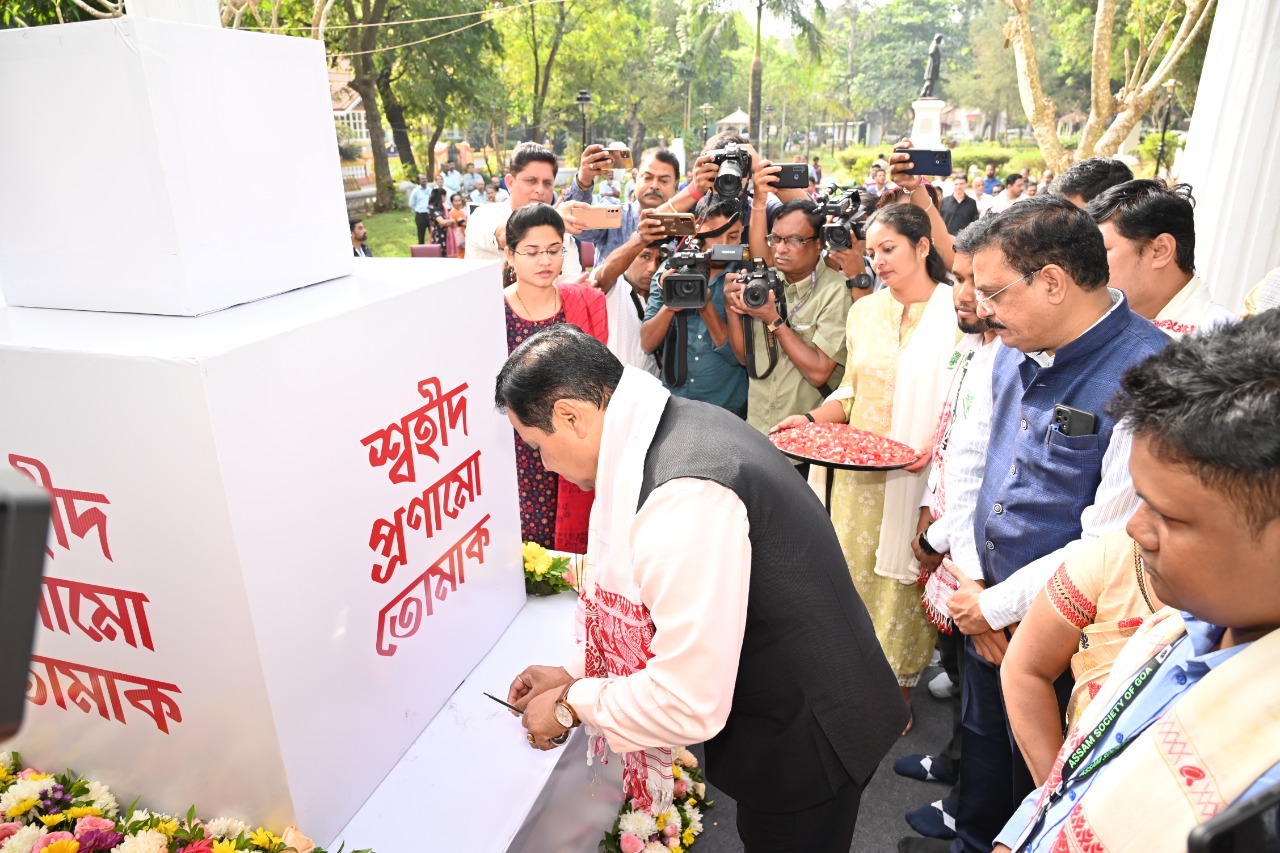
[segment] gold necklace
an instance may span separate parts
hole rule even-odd
[[[540,322],[532,319],[532,314],[527,307],[520,296],[517,282],[514,294],[524,313],[530,322]],[[560,300],[558,290],[553,284],[554,300],[554,310],[551,317],[555,317],[559,312]]]
[[[1145,582],[1144,563],[1140,553],[1138,543],[1134,540],[1133,545],[1134,563],[1135,571],[1140,592],[1146,605],[1152,614],[1155,610],[1149,597]]]

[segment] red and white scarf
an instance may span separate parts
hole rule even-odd
[[[651,643],[656,630],[632,569],[630,534],[639,499],[645,460],[670,394],[656,378],[641,369],[627,367],[607,406],[598,463],[594,503],[590,514],[588,548],[578,603],[578,640],[584,644],[585,675],[590,678],[623,678],[644,669],[652,654]],[[670,809],[673,798],[672,747],[661,747],[622,754],[624,790],[638,808],[646,808],[657,815]],[[609,749],[603,733],[588,724],[588,763],[597,757],[606,762]]]

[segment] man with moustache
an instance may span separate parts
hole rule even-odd
[[[967,229],[956,236],[953,299],[960,331],[964,333],[949,366],[953,377],[939,418],[930,473],[916,536],[910,544],[926,581],[924,600],[930,619],[940,627],[939,646],[943,667],[955,688],[948,700],[953,716],[952,738],[937,755],[905,755],[894,764],[894,771],[911,779],[957,783],[962,738],[960,685],[963,678],[964,635],[953,628],[947,615],[946,598],[957,572],[978,580],[983,578],[973,534],[973,517],[985,463],[992,413],[990,388],[993,364],[1001,344],[985,318],[977,317],[973,281],[972,247],[968,239],[977,229]],[[955,786],[946,797],[907,812],[906,821],[917,833],[934,838],[953,839],[958,790]],[[898,849],[910,853],[923,839],[904,838]]]
[[[554,199],[554,182],[559,161],[551,150],[532,142],[522,142],[513,149],[506,179],[511,194],[507,201],[500,200],[479,207],[470,216],[467,231],[467,259],[503,260],[505,247],[505,225],[513,211],[531,203],[551,204]],[[582,271],[577,244],[572,235],[582,230],[581,224],[575,224],[571,214],[572,208],[583,206],[580,202],[564,202],[557,209],[564,219],[566,232],[563,243],[565,249],[562,278],[571,279],[581,276]]]
[[[1234,803],[1245,803],[1280,783],[1280,681],[1274,673],[1280,640],[1280,450],[1280,314],[1272,311],[1200,334],[1186,336],[1126,374],[1114,408],[1133,432],[1132,478],[1141,502],[1127,526],[1150,589],[1168,606],[1147,618],[1114,662],[1109,678],[1066,738],[1044,787],[1030,795],[999,835],[995,851],[1108,850],[1184,851],[1190,831]],[[1266,831],[1252,837],[1261,850]],[[1211,849],[1245,849],[1237,843]]]
[[[1109,276],[1104,239],[1089,215],[1060,196],[1045,196],[1023,200],[999,215],[980,219],[971,238],[977,310],[1005,345],[996,355],[992,381],[993,418],[986,462],[974,518],[974,535],[984,580],[978,583],[961,572],[947,608],[966,638],[961,778],[953,853],[988,853],[996,834],[1034,785],[1010,732],[1001,697],[998,659],[991,651],[1008,641],[1007,630],[1022,618],[1037,593],[1074,543],[1121,528],[1138,505],[1128,470],[1130,435],[1107,407],[1126,370],[1166,347],[1169,338],[1130,309],[1123,292],[1106,287]]]
[[[639,225],[646,211],[655,210],[670,201],[676,194],[680,163],[674,154],[666,148],[652,148],[644,152],[640,159],[635,201],[622,205],[622,222],[620,228],[582,230],[577,239],[596,245],[597,264],[603,263],[614,251],[628,243],[637,234]],[[572,183],[565,192],[565,200],[590,203],[592,199],[592,185],[597,175],[612,176],[613,166],[609,152],[596,143],[584,149],[579,169]],[[616,193],[614,198],[601,200],[617,202]],[[634,246],[638,255],[640,243]]]
[[[760,258],[784,280],[785,316],[772,291],[763,306],[753,309],[742,300],[745,283],[740,276],[731,276],[725,286],[725,301],[729,311],[728,335],[737,360],[749,368],[747,422],[765,434],[789,415],[818,407],[841,381],[847,356],[845,330],[849,307],[843,274],[821,262],[822,248],[821,230],[824,220],[816,203],[805,199],[787,202],[775,215],[769,234],[765,203],[780,168],[762,160],[754,174],[755,190],[749,237],[751,256]],[[744,317],[752,331],[752,348],[747,349]],[[770,352],[777,361],[770,371]],[[807,474],[807,466],[799,466]]]

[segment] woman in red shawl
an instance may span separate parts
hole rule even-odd
[[[547,327],[564,322],[574,324],[603,343],[607,343],[607,321],[604,294],[590,287],[557,283],[564,262],[564,221],[555,209],[545,204],[530,204],[515,211],[506,224],[505,313],[509,353],[530,336]],[[593,496],[545,469],[538,455],[515,435],[522,539],[539,543],[545,547],[576,553],[586,553],[588,522]]]

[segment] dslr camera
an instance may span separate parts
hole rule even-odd
[[[851,188],[841,191],[837,186],[830,186],[818,195],[819,212],[830,220],[822,226],[821,236],[825,245],[829,248],[837,251],[851,248],[858,241],[865,240],[865,222],[874,208],[874,197],[858,188]]]
[[[710,268],[712,264],[720,265],[745,260],[746,248],[740,245],[717,245],[706,251],[701,251],[697,241],[692,241],[690,248],[670,254],[668,265],[672,272],[666,276],[662,283],[662,295],[664,304],[673,309],[699,309],[705,306],[709,298],[709,286]]]
[[[744,304],[753,309],[761,308],[767,303],[769,292],[775,293],[775,304],[780,316],[786,317],[786,301],[783,281],[776,271],[766,266],[762,258],[753,258],[749,267],[741,276],[744,286],[742,298]]]
[[[751,174],[752,160],[749,151],[730,141],[725,147],[708,152],[706,156],[710,156],[718,167],[718,172],[713,184],[715,193],[721,197],[737,199],[742,192],[745,175]]]

